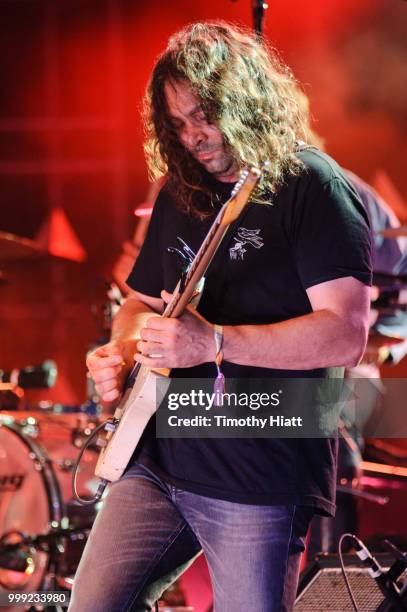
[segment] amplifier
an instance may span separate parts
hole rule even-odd
[[[312,561],[301,574],[294,612],[341,612],[354,611],[343,577],[338,556],[330,554],[320,554]],[[377,584],[357,556],[353,555],[344,555],[346,572],[354,597],[360,612],[374,612],[380,608],[380,612],[389,611],[393,608],[383,603],[385,599]],[[378,554],[372,553],[385,571],[393,564],[394,558],[387,554]],[[407,578],[406,571],[400,578],[398,582],[404,583]]]

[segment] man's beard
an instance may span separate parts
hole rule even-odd
[[[235,163],[233,157],[225,154],[222,157],[209,160],[205,163],[203,160],[199,160],[199,163],[201,163],[207,171],[209,173],[215,176],[221,176],[229,174],[233,170]]]

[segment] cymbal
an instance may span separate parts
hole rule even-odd
[[[407,237],[407,225],[402,226],[386,228],[386,229],[376,232],[376,233],[385,237],[388,238]]]
[[[0,232],[0,261],[9,261],[17,259],[28,258],[33,257],[37,255],[41,255],[43,252],[34,241],[16,236],[10,233]]]

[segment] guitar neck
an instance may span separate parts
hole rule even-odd
[[[216,218],[207,235],[189,268],[181,289],[179,284],[178,289],[173,298],[167,306],[163,314],[164,317],[175,318],[179,317],[183,312],[190,301],[196,289],[197,285],[204,275],[215,254],[217,249],[226,233],[227,227],[221,223],[222,218],[224,214],[226,205],[225,204]]]

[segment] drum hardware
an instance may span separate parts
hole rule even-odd
[[[36,559],[39,553],[46,554],[49,559],[46,574],[41,585],[41,590],[57,590],[63,585],[65,589],[71,589],[73,584],[68,582],[69,577],[64,576],[64,558],[66,551],[67,543],[79,540],[87,540],[92,524],[79,527],[56,528],[46,534],[27,535],[20,532],[11,532],[3,536],[0,541],[0,573],[9,572],[27,576],[33,575],[36,570]],[[11,586],[0,581],[0,586],[8,590]],[[8,543],[7,539],[13,537],[14,541]],[[14,540],[17,534],[18,540]]]
[[[24,434],[28,435],[31,438],[37,438],[39,431],[39,425],[38,420],[34,417],[29,416],[25,418],[18,421],[20,427]],[[16,420],[12,417],[7,417],[7,415],[1,414],[0,428],[2,425],[13,424]]]
[[[77,426],[72,430],[71,437],[72,443],[75,447],[80,449],[85,443],[94,431],[98,424],[97,421],[91,420],[87,422],[85,426],[78,420]],[[92,444],[90,442],[87,446],[88,449],[98,451],[100,447],[97,439],[96,442]]]
[[[54,361],[50,360],[46,360],[40,366],[30,366],[20,369],[15,368],[9,371],[0,370],[0,410],[18,410],[20,406],[20,401],[24,396],[24,389],[38,389],[51,388],[55,383],[57,376],[57,367]]]
[[[24,534],[21,531],[13,530],[4,534],[0,539],[0,568],[18,572],[23,572],[27,574],[33,573],[34,569],[34,563],[33,559],[35,552],[32,547],[26,547],[28,550],[22,550],[21,544],[24,538]]]
[[[54,463],[47,458],[43,456],[39,457],[34,453],[29,453],[29,457],[32,459],[33,463],[34,466],[37,471],[41,471],[45,469],[45,467],[52,466],[53,464]]]
[[[0,393],[6,393],[8,392],[13,393],[21,399],[24,395],[24,390],[16,385],[12,383],[8,382],[4,383],[5,382],[0,382]]]
[[[42,400],[37,403],[28,407],[34,415],[40,413],[46,418],[61,417],[67,415],[90,418],[97,420],[98,416],[90,405],[88,401],[80,405],[73,405],[56,403],[46,400]],[[71,425],[67,426],[71,431]]]
[[[61,459],[56,462],[56,463],[61,471],[65,471],[69,472],[72,471],[74,465],[74,461],[69,459]]]
[[[71,478],[77,452],[72,440],[74,428],[85,431],[94,424],[83,414],[72,414],[37,411],[33,413],[0,413],[0,491],[5,494],[0,494],[0,550],[0,589],[27,591],[55,589],[75,573],[87,537],[96,514],[95,505],[84,508],[71,498]],[[83,458],[80,471],[77,476],[79,493],[84,497],[92,495],[96,487],[94,473],[97,453],[89,452]]]
[[[48,552],[51,545],[57,545],[60,553],[64,553],[64,548],[60,541],[61,539],[66,538],[74,540],[83,538],[87,536],[91,530],[92,524],[80,527],[75,527],[55,528],[47,534],[39,534],[29,535],[16,531],[9,532],[3,535],[0,541],[0,554],[6,552],[16,550],[23,546],[27,546]],[[7,543],[7,538],[17,534],[20,538],[18,542]]]
[[[18,410],[20,402],[24,396],[24,390],[17,386],[11,383],[4,383],[0,382],[0,410],[7,410],[14,411]]]
[[[58,373],[56,363],[52,360],[47,360],[38,366],[27,366],[21,369],[16,368],[6,372],[0,369],[0,383],[10,383],[22,389],[33,389],[50,388],[54,386]]]

